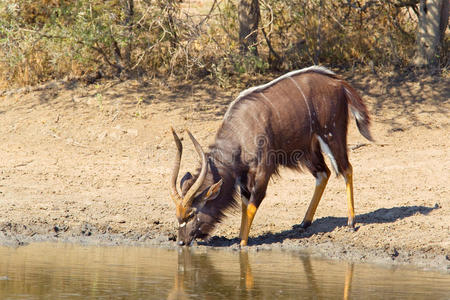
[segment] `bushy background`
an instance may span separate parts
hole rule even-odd
[[[51,0],[10,0],[0,2],[0,87],[34,84],[52,79],[84,76],[95,74],[99,76],[137,76],[142,75],[162,77],[199,78],[209,77],[223,85],[242,74],[249,74],[288,70],[318,64],[334,67],[350,68],[362,65],[375,69],[381,67],[400,68],[410,65],[414,53],[417,16],[413,9],[396,6],[389,1],[299,0],[280,1],[270,0],[260,1],[261,16],[257,43],[258,55],[243,54],[239,49],[238,1],[216,0],[203,1],[121,0],[83,0],[73,1]],[[448,51],[448,36],[442,50],[441,65],[446,65]]]

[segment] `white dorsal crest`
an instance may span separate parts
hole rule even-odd
[[[277,83],[282,80],[302,73],[313,72],[319,73],[327,75],[336,75],[335,73],[328,69],[322,66],[318,66],[314,65],[314,66],[309,67],[298,70],[292,71],[281,76],[265,84],[249,88],[241,92],[236,99],[232,101],[227,110],[224,116],[225,121],[230,115],[232,109],[235,104],[240,100],[245,97],[254,92],[259,92]]]

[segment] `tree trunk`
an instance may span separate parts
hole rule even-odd
[[[446,27],[448,23],[449,9],[449,0],[420,0],[420,6],[419,21],[417,33],[417,44],[416,55],[414,60],[414,64],[419,67],[435,66],[439,64],[440,51]]]
[[[124,31],[123,34],[126,39],[126,44],[124,54],[124,58],[126,67],[129,72],[131,68],[131,55],[133,48],[134,30],[133,32],[134,21],[133,19],[135,14],[134,5],[134,0],[126,0],[123,5],[123,9],[125,18],[123,23],[124,27]]]
[[[257,55],[257,32],[260,15],[259,3],[258,0],[240,0],[239,5],[238,11],[239,25],[240,25],[239,32],[240,52],[245,54],[251,51],[252,54]]]

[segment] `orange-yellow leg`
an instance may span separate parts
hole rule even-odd
[[[354,228],[355,224],[354,202],[353,189],[353,177],[352,173],[353,173],[352,167],[349,163],[349,165],[348,169],[344,172],[344,176],[346,184],[347,203],[348,205],[348,226]]]
[[[330,176],[330,172],[327,168],[325,172],[321,172],[317,174],[315,190],[311,201],[304,218],[301,224],[300,225],[301,228],[306,228],[311,225],[315,212],[322,196]]]
[[[351,292],[351,287],[353,275],[353,264],[348,264],[345,278],[344,295],[343,299],[346,300],[348,300]]]
[[[242,208],[241,223],[240,232],[240,236],[239,234],[240,239],[242,239],[242,235],[244,231],[245,227],[247,223],[247,204],[243,201],[241,202]]]
[[[240,254],[240,267],[241,279],[244,279],[244,282],[246,290],[251,290],[254,286],[254,279],[250,265],[247,251],[241,251]]]
[[[247,265],[247,270],[245,276],[245,284],[246,290],[248,290],[253,289],[254,285],[254,278],[251,270],[250,265]]]
[[[242,211],[243,214],[242,219],[240,236],[241,240],[240,245],[243,246],[247,246],[249,233],[251,225],[257,210],[257,207],[252,203],[250,203],[246,208],[246,209],[245,213],[243,208]]]

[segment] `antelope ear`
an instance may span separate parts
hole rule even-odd
[[[184,192],[185,192],[183,188],[185,182],[192,180],[193,177],[191,173],[189,172],[188,172],[181,178],[180,183],[180,190]]]
[[[204,197],[204,202],[215,199],[219,194],[223,183],[223,179],[220,179],[218,182],[210,186],[205,196]]]
[[[200,196],[199,195],[196,201],[197,201],[193,209],[197,212],[203,209],[207,202],[214,199],[219,195],[221,187],[223,183],[222,179],[216,183],[212,185],[208,188],[203,191]]]

